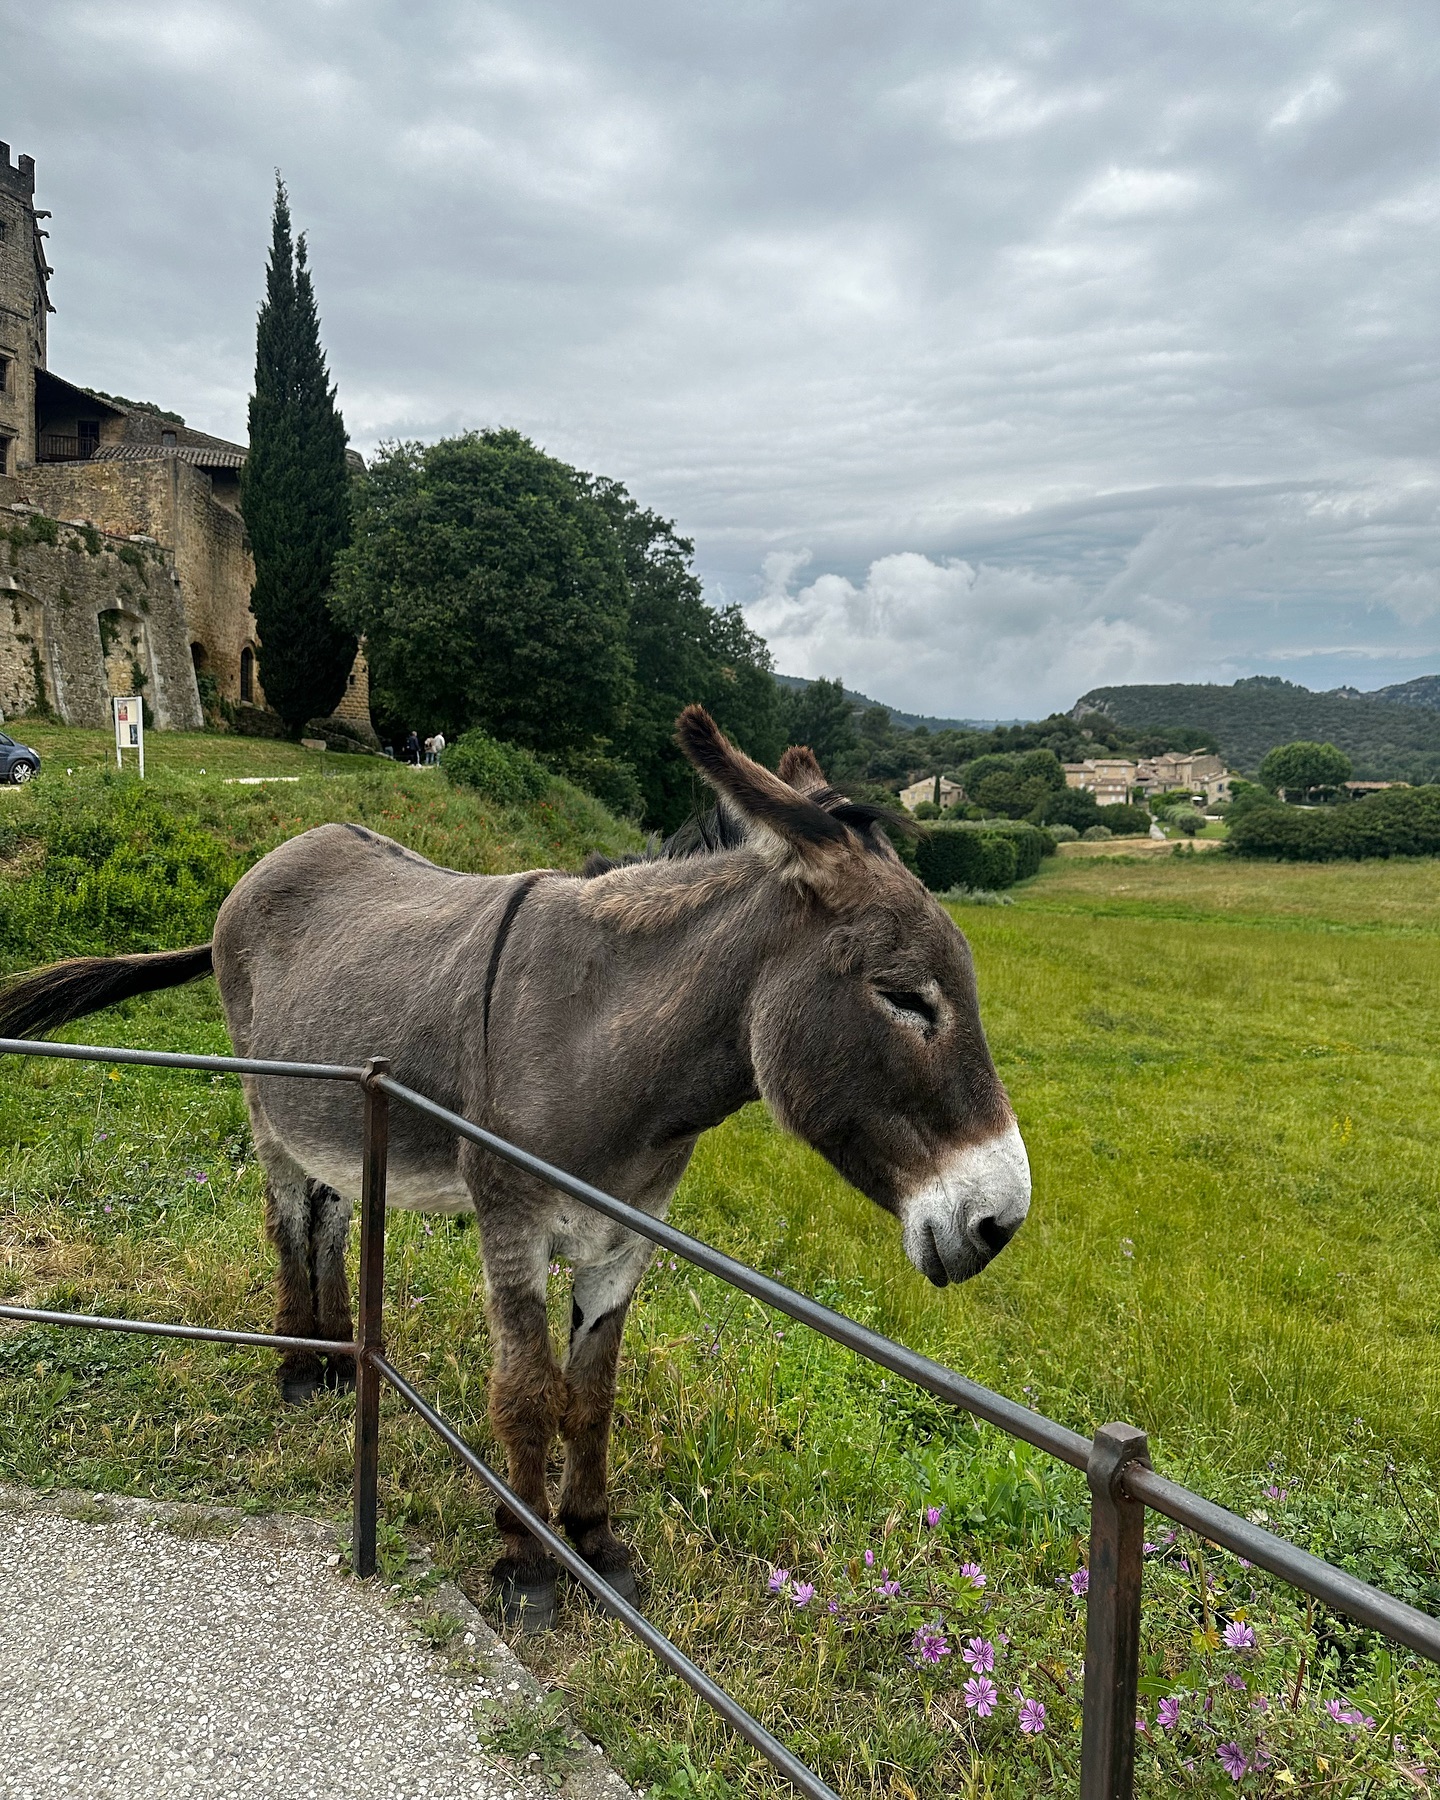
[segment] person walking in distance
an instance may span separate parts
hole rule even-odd
[[[446,740],[442,731],[437,731],[432,741],[433,749],[432,762],[438,765],[446,745]]]

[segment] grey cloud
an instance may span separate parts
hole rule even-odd
[[[242,432],[274,164],[282,165],[311,240],[328,346],[357,443],[505,420],[580,463],[617,475],[693,534],[711,593],[747,603],[790,669],[830,673],[927,711],[1011,714],[1065,703],[1093,681],[1280,669],[1299,678],[1372,685],[1418,673],[1440,639],[1437,611],[1437,49],[1430,8],[1392,3],[1075,8],[1050,0],[988,5],[659,7],[645,2],[385,5],[378,0],[55,0],[6,26],[17,63],[1,134],[38,157],[42,204],[54,208],[55,363],[73,377],[171,403],[211,430]]]

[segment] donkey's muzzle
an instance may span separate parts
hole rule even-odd
[[[939,1172],[909,1196],[903,1211],[905,1252],[915,1267],[938,1287],[968,1279],[986,1266],[1012,1238],[1028,1214],[1031,1186],[1028,1157],[1018,1128],[1012,1123],[1003,1133],[953,1152]]]

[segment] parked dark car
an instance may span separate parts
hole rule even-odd
[[[39,770],[41,763],[40,755],[32,748],[13,739],[0,730],[0,782],[18,785],[28,782]]]

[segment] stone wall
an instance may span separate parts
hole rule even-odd
[[[49,709],[68,723],[103,728],[110,723],[109,696],[140,691],[160,729],[198,729],[203,722],[173,558],[157,544],[57,521],[14,501],[3,491],[15,482],[0,480],[0,501],[20,510],[0,511],[5,537],[0,546],[0,707],[8,716]]]
[[[6,443],[9,468],[34,457],[34,367],[44,366],[48,305],[44,248],[33,210],[35,175],[33,158],[22,155],[15,166],[11,163],[9,146],[0,142],[0,358],[6,363],[4,386],[0,393],[0,438]],[[7,471],[0,463],[0,476]]]
[[[188,653],[202,672],[213,677],[221,699],[240,702],[240,653],[258,641],[248,603],[255,571],[242,519],[236,511],[215,499],[209,474],[178,459],[164,458],[131,463],[95,462],[34,466],[0,483],[0,506],[17,501],[34,505],[51,517],[87,520],[108,536],[127,540],[137,535],[150,538],[170,553]],[[257,676],[253,703],[264,704]]]

